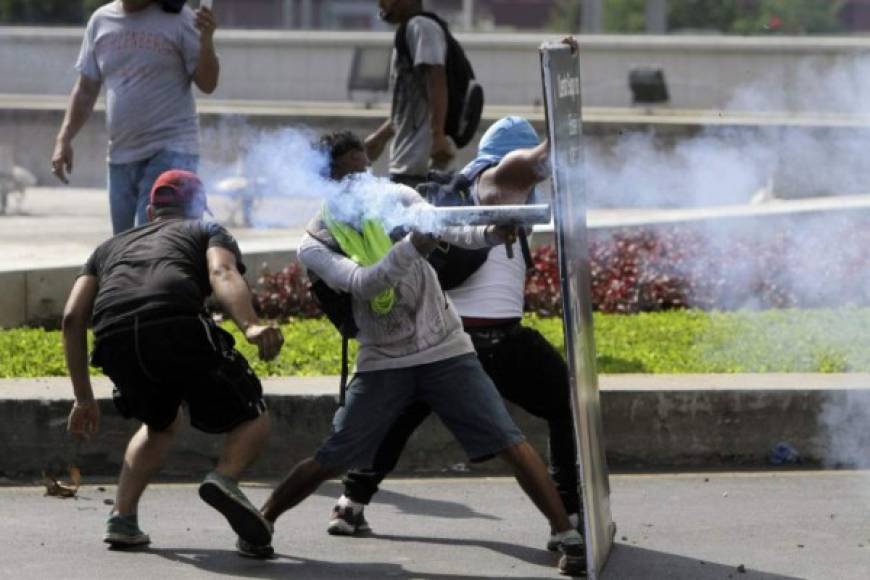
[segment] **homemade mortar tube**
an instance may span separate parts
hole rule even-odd
[[[551,218],[550,206],[546,204],[528,205],[467,206],[449,207],[431,207],[426,209],[426,218],[441,226],[482,225],[525,227],[537,224],[548,224]],[[512,243],[505,243],[506,255],[510,260],[514,257]]]
[[[529,226],[549,223],[551,217],[550,206],[546,204],[537,204],[533,205],[512,205],[440,207],[426,207],[424,220],[431,219],[433,224],[444,226],[483,225],[506,226]]]

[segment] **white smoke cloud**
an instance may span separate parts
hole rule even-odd
[[[847,389],[830,396],[824,405],[819,418],[819,422],[823,429],[819,448],[827,452],[823,458],[823,464],[829,467],[870,468],[870,398],[867,391],[858,389],[854,390]]]
[[[777,71],[768,78],[736,89],[726,113],[758,120],[743,128],[705,127],[698,135],[680,139],[640,131],[621,136],[612,147],[595,144],[586,149],[586,181],[590,207],[681,207],[743,204],[762,192],[768,197],[797,197],[870,193],[870,163],[866,160],[870,145],[870,56],[836,60],[808,60],[791,71]],[[767,278],[781,293],[802,296],[803,306],[837,308],[849,303],[870,304],[870,277],[863,234],[868,224],[866,215],[830,212],[807,216],[747,220],[743,222],[707,220],[697,229],[703,236],[691,259],[680,266],[685,271],[705,271],[740,300],[729,306],[752,309],[768,306],[753,292],[758,281]],[[827,466],[870,467],[870,400],[866,391],[856,390],[832,395],[819,415],[820,438]],[[849,350],[860,344],[870,347],[868,337],[844,336],[834,322],[820,331],[819,344],[837,370],[850,369]],[[783,335],[769,337],[786,345],[796,338],[786,331],[770,329]],[[743,258],[721,261],[739,253]],[[752,254],[755,245],[761,260]]]
[[[672,142],[668,137],[636,132],[621,136],[613,147],[599,145],[587,148],[586,163],[588,193],[591,207],[642,206],[646,207],[709,206],[747,202],[764,187],[772,187],[773,193],[792,198],[834,194],[861,194],[870,192],[870,164],[866,160],[866,152],[870,146],[870,57],[855,57],[834,62],[809,59],[794,70],[736,88],[726,111],[730,114],[749,114],[750,126],[738,128],[706,127],[696,136]]]
[[[319,135],[307,129],[287,128],[269,132],[254,132],[253,137],[242,141],[237,138],[229,142],[241,147],[218,162],[212,162],[203,173],[208,176],[206,186],[211,191],[218,190],[230,180],[237,185],[240,176],[262,196],[273,200],[296,201],[294,205],[271,211],[267,216],[259,216],[256,225],[280,225],[305,223],[323,202],[327,202],[331,213],[338,220],[358,226],[363,219],[378,219],[388,231],[401,227],[428,233],[437,233],[458,221],[455,216],[449,217],[442,212],[428,211],[426,205],[409,206],[401,201],[418,198],[414,190],[368,172],[355,174],[339,182],[329,178],[329,155],[317,146]],[[232,124],[215,130],[212,136],[229,141],[241,128]],[[311,214],[304,216],[286,215],[295,209],[303,209]]]

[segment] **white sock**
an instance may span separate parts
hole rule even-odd
[[[571,513],[573,514],[569,514],[569,521],[574,529],[578,529],[579,528],[581,524],[578,513]]]
[[[364,504],[354,501],[344,495],[343,495],[337,500],[337,505],[343,508],[350,507],[353,513],[358,513],[364,508]]]
[[[554,538],[561,543],[569,545],[573,545],[582,544],[582,537],[578,531],[574,529],[565,531],[554,534]]]

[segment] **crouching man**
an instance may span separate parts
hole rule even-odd
[[[335,291],[350,293],[359,346],[355,373],[347,389],[346,402],[335,415],[331,434],[312,457],[299,462],[262,507],[265,518],[271,522],[314,492],[320,484],[352,467],[368,467],[377,448],[401,412],[415,402],[425,402],[460,442],[472,462],[499,455],[511,465],[522,488],[551,523],[563,553],[559,565],[561,572],[572,574],[585,571],[585,555],[581,537],[572,526],[543,462],[515,425],[491,379],[484,372],[457,313],[438,283],[437,275],[426,259],[439,240],[414,231],[393,243],[377,221],[364,220],[356,228],[333,217],[342,209],[326,203],[320,215],[311,222],[297,254],[309,271]],[[490,227],[447,228],[441,239],[467,248],[482,248],[505,243],[513,233]],[[415,190],[396,186],[395,204],[424,203]],[[239,541],[242,554],[268,556],[271,546],[253,546]]]
[[[208,474],[198,490],[202,498],[225,516],[236,534],[250,542],[269,542],[272,528],[241,492],[237,482],[244,469],[259,455],[269,436],[269,419],[259,380],[234,345],[233,337],[205,315],[204,301],[211,293],[265,360],[276,357],[284,340],[278,328],[262,324],[253,310],[250,291],[242,276],[246,269],[234,238],[221,225],[200,221],[207,206],[203,185],[195,174],[174,169],[159,176],[150,192],[149,223],[118,235],[101,244],[89,258],[74,285],[65,308],[63,320],[64,349],[75,396],[67,427],[72,434],[88,437],[98,432],[100,410],[93,393],[88,370],[86,330],[93,321],[95,343],[92,360],[115,384],[114,401],[121,415],[143,422],[126,449],[114,506],[108,520],[104,540],[116,549],[149,544],[150,538],[137,525],[138,502],[148,483],[162,466],[182,421],[181,407],[184,402],[192,425],[203,432],[228,434],[216,469]]]

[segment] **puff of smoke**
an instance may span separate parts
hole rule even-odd
[[[824,404],[818,420],[823,428],[819,448],[826,452],[821,461],[828,467],[870,468],[870,391],[863,389],[848,389],[831,395]]]
[[[852,58],[828,59],[808,59],[792,71],[779,71],[769,77],[737,88],[725,109],[732,114],[749,115],[749,123],[759,113],[756,124],[739,128],[706,127],[697,135],[671,142],[669,136],[634,131],[621,136],[612,147],[590,146],[587,150],[586,170],[591,206],[683,206],[716,205],[746,202],[772,179],[778,193],[793,197],[835,194],[867,193],[870,180],[870,164],[866,163],[866,152],[870,146],[870,133],[866,116],[870,114],[870,56]]]
[[[367,172],[353,174],[340,181],[329,178],[329,154],[317,146],[318,137],[314,132],[295,128],[277,131],[257,133],[246,145],[246,149],[236,162],[230,162],[209,168],[207,185],[211,191],[220,180],[230,177],[243,177],[247,182],[255,185],[262,196],[287,200],[316,199],[327,202],[332,215],[339,220],[358,226],[363,219],[379,219],[388,231],[401,228],[436,234],[448,227],[445,216],[425,211],[428,206],[413,189]],[[274,224],[298,222],[298,216],[276,215],[281,209],[273,209],[268,221]],[[230,132],[239,132],[239,127],[228,127],[215,133],[226,138]]]

